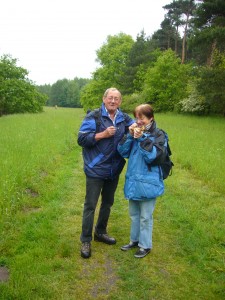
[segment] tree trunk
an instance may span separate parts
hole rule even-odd
[[[177,55],[178,51],[178,25],[176,28],[175,44],[175,52]]]
[[[207,66],[210,66],[208,67],[212,66],[213,60],[213,55],[216,48],[216,40],[214,40],[213,44],[212,42],[211,52],[207,60]]]
[[[186,20],[184,33],[182,45],[182,59],[181,63],[184,64],[185,60],[186,44],[186,40],[187,30],[189,18],[189,14],[188,12]]]

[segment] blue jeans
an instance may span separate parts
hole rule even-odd
[[[155,205],[156,199],[152,199],[148,200],[139,201],[135,200],[129,200],[129,211],[131,220],[131,224],[130,239],[133,242],[139,242],[138,246],[145,249],[150,248],[151,250],[152,246],[152,242],[153,220],[153,213]]]
[[[81,242],[91,242],[92,238],[92,235],[95,211],[100,194],[101,192],[101,204],[100,208],[97,222],[95,227],[95,231],[100,234],[104,234],[107,233],[107,227],[108,221],[110,214],[111,208],[114,202],[114,196],[118,183],[119,175],[111,180],[106,180],[97,178],[93,178],[86,176],[86,194],[83,212],[82,227],[82,232],[80,238]]]

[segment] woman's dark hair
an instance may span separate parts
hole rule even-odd
[[[139,117],[143,115],[147,117],[148,119],[153,118],[154,118],[154,111],[151,105],[147,104],[142,104],[138,106],[134,109],[133,113],[134,117],[138,117],[139,115]]]

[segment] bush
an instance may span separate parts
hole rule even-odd
[[[121,108],[124,112],[129,113],[133,113],[134,108],[139,105],[143,103],[144,103],[142,96],[139,94],[133,94],[131,95],[126,95],[121,98],[123,99],[122,101]]]
[[[16,66],[17,60],[12,58],[7,55],[3,55],[0,59],[0,116],[4,114],[24,113],[27,112],[34,113],[42,111],[48,97],[38,92],[36,88],[30,81],[27,77],[28,73],[26,69]]]

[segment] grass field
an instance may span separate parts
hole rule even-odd
[[[132,251],[127,253],[120,250],[120,246],[129,241],[129,227],[128,204],[123,195],[123,189],[125,169],[122,173],[108,227],[109,234],[116,237],[118,244],[111,246],[92,241],[92,257],[86,261],[80,257],[80,236],[82,213],[85,191],[85,178],[83,172],[81,149],[76,142],[77,134],[84,112],[80,109],[46,108],[44,113],[35,115],[30,114],[9,116],[0,118],[0,248],[0,269],[9,272],[9,280],[0,280],[0,299],[8,300],[15,299],[83,299],[193,299],[199,300],[224,299],[225,293],[225,174],[224,153],[225,123],[224,119],[213,117],[203,117],[183,116],[172,114],[159,114],[155,116],[159,127],[168,132],[173,153],[172,158],[175,165],[172,176],[165,181],[166,187],[165,194],[157,200],[154,216],[153,247],[151,254],[142,259],[135,259]]]

